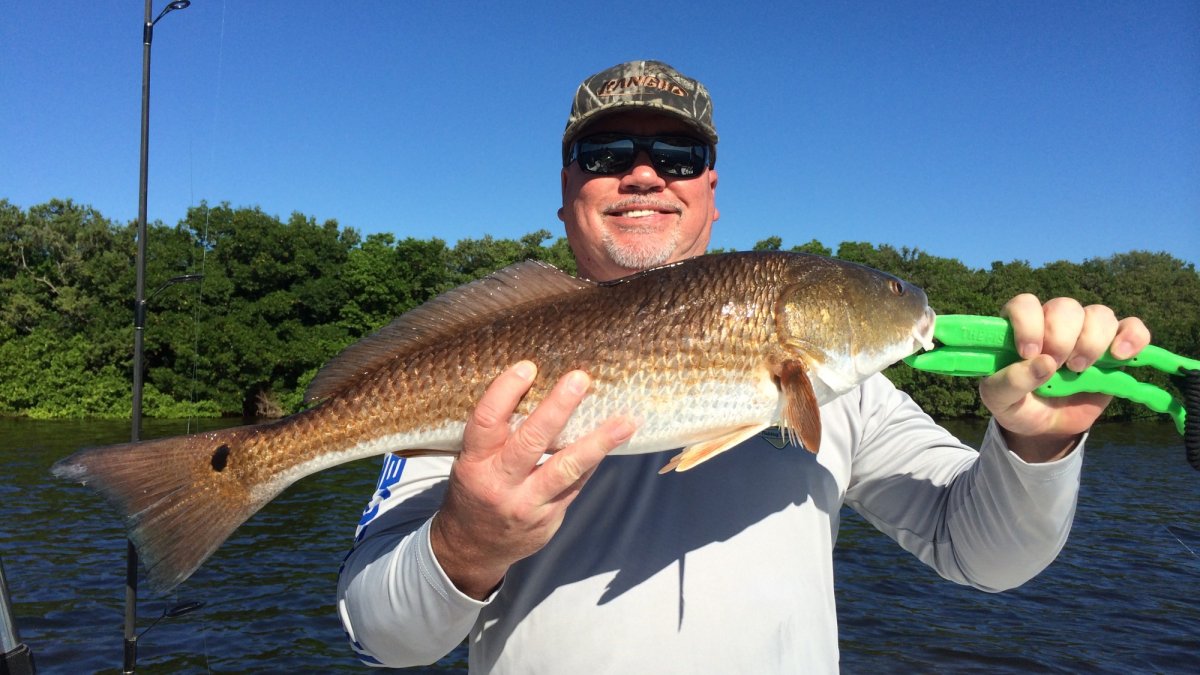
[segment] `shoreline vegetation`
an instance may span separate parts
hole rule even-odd
[[[301,410],[304,390],[321,366],[346,346],[439,293],[521,260],[538,258],[573,274],[577,267],[565,240],[542,228],[517,239],[464,239],[451,246],[441,239],[398,238],[385,232],[362,237],[355,229],[295,213],[285,221],[258,208],[199,205],[177,224],[148,223],[144,416],[154,418],[225,417],[277,417]],[[0,415],[47,419],[90,418],[129,419],[131,406],[132,312],[136,223],[117,224],[88,206],[57,199],[24,209],[0,198]],[[1200,276],[1193,265],[1164,252],[1135,251],[1077,262],[1059,261],[1035,268],[1025,261],[993,262],[988,269],[971,269],[956,259],[933,256],[919,249],[848,241],[831,248],[817,241],[788,246],[777,236],[755,243],[753,250],[792,250],[837,257],[887,271],[924,288],[936,312],[995,315],[1005,300],[1023,291],[1045,298],[1067,296],[1111,306],[1119,316],[1138,315],[1151,327],[1154,344],[1183,355],[1200,356]],[[931,375],[900,364],[884,372],[935,418],[982,418],[974,379]],[[1118,399],[1106,412],[1107,420],[1153,417],[1144,407]],[[1167,376],[1151,369],[1139,369],[1138,378],[1171,389]],[[200,282],[162,287],[173,277],[203,273]]]

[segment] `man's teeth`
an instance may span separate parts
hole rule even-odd
[[[651,210],[632,210],[621,213],[620,215],[624,217],[644,217],[658,214],[657,211]]]

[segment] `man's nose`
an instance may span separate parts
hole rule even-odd
[[[666,182],[657,172],[648,153],[644,151],[639,150],[635,156],[633,164],[622,179],[622,187],[637,188],[644,190],[655,190],[665,188]]]

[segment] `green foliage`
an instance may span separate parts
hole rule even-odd
[[[796,252],[827,256],[832,256],[832,250],[825,246],[819,240],[813,239],[804,244],[792,247],[791,251]]]
[[[54,329],[38,327],[25,336],[0,343],[0,413],[22,415],[42,419],[68,417],[125,417],[129,415],[131,395],[128,377],[110,363],[89,369],[86,338],[78,333],[61,340]]]
[[[292,412],[302,408],[304,390],[323,364],[349,344],[444,291],[517,261],[537,258],[574,274],[577,265],[565,239],[541,229],[518,239],[464,239],[451,246],[441,239],[396,238],[388,233],[360,237],[356,230],[293,213],[285,222],[257,208],[233,208],[225,203],[195,207],[174,227],[152,222],[148,230],[144,413],[147,417],[191,417]],[[89,207],[58,199],[24,210],[0,198],[0,414],[39,417],[129,417],[131,395],[135,226],[114,224]],[[1136,251],[1081,263],[1057,262],[1035,269],[1025,261],[997,262],[982,271],[919,250],[843,241],[836,256],[885,270],[923,287],[939,313],[996,314],[1008,298],[1025,291],[1045,298],[1063,294],[1112,306],[1119,315],[1141,315],[1153,329],[1155,343],[1183,355],[1200,355],[1200,279],[1193,266],[1164,253]],[[983,415],[972,380],[921,373],[900,364],[886,374],[935,417]],[[789,250],[828,256],[835,252],[817,240],[788,248],[777,235],[755,243],[754,250]],[[1144,409],[1118,402],[1109,411],[1116,416],[1145,415]],[[176,285],[170,280],[199,273],[202,281]]]

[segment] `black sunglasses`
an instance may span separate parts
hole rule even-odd
[[[599,133],[582,138],[573,143],[567,164],[577,161],[584,172],[599,175],[611,175],[626,172],[634,165],[638,152],[646,152],[656,172],[661,176],[688,178],[698,176],[707,167],[711,168],[715,163],[715,158],[708,143],[686,136],[641,136],[618,133]]]

